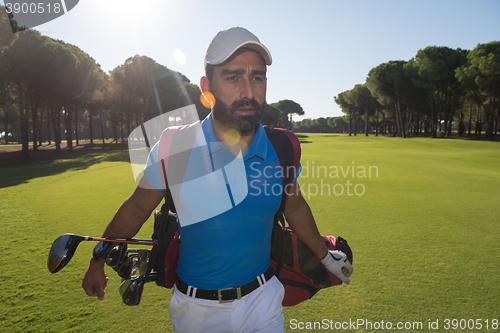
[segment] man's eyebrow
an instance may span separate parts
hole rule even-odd
[[[245,70],[243,69],[224,69],[221,73],[220,75],[222,76],[231,75],[240,75],[245,73]]]
[[[266,71],[264,70],[252,70],[251,73],[251,75],[261,75],[265,76],[266,75]]]

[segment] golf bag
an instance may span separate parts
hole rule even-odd
[[[271,254],[271,264],[275,270],[275,274],[283,285],[285,289],[285,296],[282,303],[283,306],[293,306],[312,297],[321,289],[342,284],[340,279],[328,271],[315,255],[293,232],[290,228],[279,223],[275,224]],[[329,250],[339,250],[346,253],[348,260],[352,263],[353,259],[352,252],[347,242],[342,237],[326,236],[321,236]]]
[[[180,234],[178,230],[177,219],[176,215],[170,211],[170,207],[173,206],[171,197],[165,197],[165,201],[160,211],[156,211],[154,217],[154,231],[152,237],[154,244],[151,251],[146,277],[153,272],[157,272],[157,278],[155,281],[158,286],[162,286],[168,288],[172,288],[177,278],[176,270],[180,247]]]
[[[141,302],[143,288],[145,283],[155,281],[158,286],[162,286],[168,288],[172,288],[177,278],[176,270],[180,246],[180,237],[175,214],[169,211],[169,204],[171,201],[166,200],[160,211],[156,211],[154,215],[154,231],[152,236],[153,246],[151,250],[141,249],[127,249],[126,244],[118,244],[109,252],[106,258],[106,263],[115,270],[122,279],[119,291],[123,301],[127,305],[137,305]]]

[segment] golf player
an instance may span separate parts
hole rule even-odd
[[[174,287],[169,309],[170,318],[175,332],[285,332],[282,305],[284,290],[270,266],[270,247],[274,216],[280,204],[282,194],[268,189],[283,183],[281,175],[267,171],[280,165],[278,157],[260,122],[263,110],[266,105],[267,68],[272,62],[271,54],[255,35],[245,29],[237,27],[218,32],[209,44],[205,57],[205,76],[201,78],[200,85],[203,95],[214,97],[212,111],[201,123],[201,129],[207,143],[211,148],[208,166],[217,169],[217,162],[236,157],[229,143],[237,144],[246,175],[248,195],[237,198],[237,191],[229,191],[232,206],[217,215],[189,224],[183,223],[183,216],[179,214],[179,228],[181,236],[181,246],[177,270],[178,280]],[[319,233],[310,209],[300,192],[297,177],[301,171],[299,167],[292,185],[286,189],[288,194],[284,214],[289,225],[303,242],[308,245],[329,271],[348,284],[352,268],[344,253],[327,249]],[[163,199],[163,190],[156,185],[161,177],[158,165],[149,161],[143,178],[130,197],[126,199],[104,231],[103,237],[133,237]],[[81,284],[88,296],[96,296],[102,301],[108,279],[104,271],[104,260],[96,261],[92,259]],[[222,202],[225,197],[217,195],[222,191],[215,186],[206,191],[213,194],[205,199],[215,203]],[[149,159],[154,161],[159,149],[155,146],[151,151]],[[223,192],[227,194],[231,184],[223,183]]]

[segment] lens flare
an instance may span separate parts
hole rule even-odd
[[[228,143],[237,144],[240,140],[240,134],[237,130],[233,128],[228,128],[224,133],[224,141]]]
[[[175,49],[173,52],[174,59],[177,60],[175,61],[181,65],[187,64],[186,63],[187,59],[183,51],[178,49]]]
[[[215,99],[214,95],[210,92],[208,91],[204,91],[200,96],[200,100],[201,102],[206,108],[211,109],[215,104]]]

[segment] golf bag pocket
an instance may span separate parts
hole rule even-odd
[[[162,211],[156,211],[154,216],[155,220],[154,231],[152,238],[155,244],[153,246],[151,256],[152,271],[157,273],[156,285],[168,288],[173,287],[177,278],[176,268],[179,256],[180,244],[180,234],[178,230],[177,219],[176,215],[171,212],[165,213],[162,208]]]
[[[271,264],[275,270],[275,274],[283,285],[285,290],[285,295],[282,304],[284,306],[293,306],[312,297],[321,289],[342,284],[341,280],[327,270],[306,244],[301,241],[292,231],[289,227],[283,227],[278,223],[276,223],[273,234],[273,240],[271,248]],[[345,253],[351,263],[353,259],[351,250],[346,241],[342,237],[326,236],[321,236],[329,250],[339,250]]]

